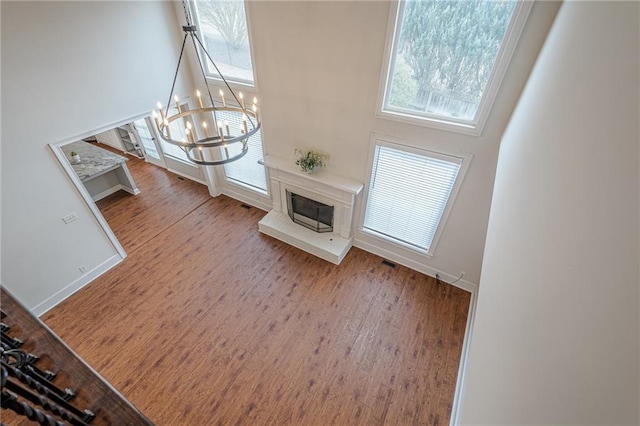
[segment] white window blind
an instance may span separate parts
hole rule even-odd
[[[162,149],[165,155],[169,156],[182,161],[187,164],[197,167],[196,165],[189,160],[185,152],[179,147],[169,143],[160,138],[159,139]],[[186,139],[185,128],[186,130],[185,118],[179,119],[172,122],[169,127],[172,137],[177,140]],[[173,102],[167,111],[167,115],[173,115],[178,113],[177,108]],[[181,103],[181,108],[184,112],[190,109],[188,103]]]
[[[263,192],[267,192],[267,187],[265,167],[257,162],[264,158],[261,135],[260,130],[249,139],[249,145],[247,154],[239,160],[224,165],[224,171],[227,180],[235,181],[259,190]],[[218,120],[228,121],[231,129],[236,129],[230,132],[237,135],[242,127],[241,119],[238,114],[233,114],[223,111],[217,113]],[[241,150],[240,144],[232,144],[228,148],[230,157],[239,154]]]
[[[411,152],[384,145],[376,145],[363,228],[426,251],[430,249],[448,202],[462,163],[463,159],[425,151]]]

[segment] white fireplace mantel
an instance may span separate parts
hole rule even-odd
[[[352,245],[353,237],[353,220],[356,197],[360,194],[363,188],[363,184],[359,182],[320,170],[310,174],[302,172],[293,161],[266,155],[263,164],[268,168],[273,208],[259,223],[259,230],[264,233],[331,262],[336,264],[340,263]],[[334,207],[334,231],[330,233],[317,233],[293,222],[288,216],[286,196],[287,189],[293,192]]]

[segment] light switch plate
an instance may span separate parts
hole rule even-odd
[[[75,212],[71,212],[63,217],[62,219],[66,225],[78,219],[78,217],[76,213]]]

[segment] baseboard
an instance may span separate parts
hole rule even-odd
[[[376,245],[358,238],[358,237],[355,238],[353,246],[395,262],[407,267],[435,278],[437,273],[443,281],[451,283],[454,286],[475,294],[477,290],[477,284],[462,279],[454,283],[452,282],[459,278],[452,275],[428,266],[420,262],[408,258],[386,249],[380,247]]]
[[[71,283],[31,309],[34,315],[39,317],[85,286],[98,277],[103,274],[123,260],[121,256],[116,254],[95,267]]]
[[[96,202],[118,191],[122,189],[126,190],[128,192],[132,192],[128,190],[127,190],[120,184],[119,184],[112,187],[93,196],[92,197],[93,201]]]
[[[456,426],[460,424],[461,420],[461,414],[467,366],[472,332],[475,318],[477,301],[477,293],[473,292],[471,296],[466,327],[461,354],[452,409],[450,421],[450,426]]]
[[[229,185],[224,185],[221,189],[221,194],[225,195],[229,197],[267,212],[273,208],[272,202],[270,200],[264,201],[256,196],[252,196],[245,193],[245,191],[237,190]]]
[[[166,170],[174,174],[185,178],[204,185],[208,185],[207,184],[204,180],[201,180],[187,174],[181,172],[177,170],[167,167],[167,169]]]

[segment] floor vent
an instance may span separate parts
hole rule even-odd
[[[246,209],[251,209],[251,206],[243,203],[242,205],[241,203],[241,207],[245,208]]]
[[[385,259],[385,260],[382,261],[382,265],[383,264],[390,267],[395,268],[396,266],[396,264],[390,261]]]
[[[177,176],[177,179],[181,180],[185,180],[185,178],[181,176]]]

